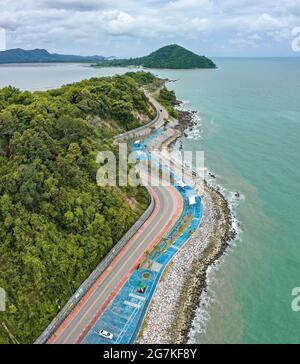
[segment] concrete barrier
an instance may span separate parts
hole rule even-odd
[[[105,270],[128,242],[146,221],[149,218],[153,211],[155,206],[155,202],[149,190],[148,190],[150,198],[150,204],[145,212],[113,248],[90,275],[82,284],[69,300],[57,316],[53,320],[43,333],[39,336],[35,342],[35,344],[42,344],[46,343],[73,310],[99,277]],[[138,134],[152,127],[159,119],[159,111],[156,116],[152,121],[145,125],[122,134],[116,136],[115,139],[118,140],[125,139],[130,136]],[[154,109],[156,109],[154,105],[152,105]],[[145,93],[148,98],[150,97]]]
[[[123,140],[129,137],[136,136],[143,136],[147,134],[149,134],[150,130],[146,130],[149,129],[155,125],[159,119],[160,115],[157,109],[151,100],[151,96],[145,91],[144,92],[145,94],[148,99],[154,110],[156,110],[156,115],[154,119],[147,124],[124,133],[120,134],[116,136],[115,137],[116,140]]]
[[[114,247],[112,249],[96,268],[90,275],[82,284],[69,300],[64,307],[60,312],[54,319],[46,329],[37,339],[34,344],[45,344],[60,326],[92,286],[94,283],[110,264],[128,242],[136,233],[151,215],[153,211],[155,206],[155,202],[152,196],[149,191],[150,199],[150,203],[147,209],[143,214]]]

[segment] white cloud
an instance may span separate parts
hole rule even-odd
[[[72,46],[77,51],[77,41],[84,38],[89,40],[85,47],[86,50],[90,49],[92,53],[111,53],[110,44],[115,46],[115,49],[133,49],[137,44],[141,45],[145,50],[153,44],[160,45],[169,41],[174,42],[178,40],[189,43],[190,39],[197,40],[201,43],[203,39],[210,40],[215,46],[235,42],[240,39],[253,42],[260,43],[260,38],[268,37],[277,42],[285,42],[293,27],[300,25],[300,0],[0,0],[1,7],[0,16],[0,27],[7,29],[8,41],[8,46],[40,47],[44,44],[57,51],[66,51]],[[126,48],[119,37],[126,37]],[[235,38],[238,32],[242,36]],[[80,42],[80,51],[84,51]],[[106,49],[99,50],[100,45]],[[144,52],[140,47],[138,53]]]
[[[210,0],[177,0],[175,1],[171,1],[167,4],[166,8],[169,10],[183,11],[186,12],[192,10],[194,11],[197,10],[207,11],[212,9],[214,6],[212,1]]]
[[[120,35],[129,34],[134,30],[136,26],[136,22],[134,17],[127,13],[122,11],[114,10],[116,11],[111,11],[105,12],[102,14],[101,19],[104,23],[104,27],[107,32],[112,35]]]
[[[249,19],[248,22],[246,19],[247,30],[252,31],[266,31],[272,29],[279,29],[286,25],[284,19],[279,19],[272,16],[266,13],[264,13],[258,17]]]

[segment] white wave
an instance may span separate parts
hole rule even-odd
[[[205,334],[206,332],[206,323],[210,320],[210,316],[208,308],[214,301],[215,300],[211,294],[210,295],[205,291],[204,290],[201,294],[200,299],[200,304],[198,308],[197,309],[195,317],[192,324],[192,328],[190,331],[188,335],[188,343],[191,344],[196,344],[197,342],[196,335],[194,334]],[[195,330],[194,327],[198,329]]]
[[[197,112],[183,106],[181,105],[185,104],[189,104],[191,102],[187,101],[181,102],[183,103],[175,108],[179,111],[180,111],[192,113],[192,119],[191,126],[190,128],[185,130],[185,134],[187,139],[195,139],[197,140],[202,139],[202,134],[203,132],[201,128],[202,126],[201,118]]]
[[[227,190],[218,181],[218,176],[208,169],[205,169],[205,173],[204,175],[207,182],[210,186],[217,190],[223,195],[227,202],[230,210],[232,222],[232,227],[236,234],[235,238],[229,242],[229,246],[220,258],[207,268],[207,279],[206,277],[207,288],[202,291],[199,300],[199,305],[195,312],[194,319],[189,333],[188,334],[188,343],[197,343],[197,335],[205,334],[208,321],[210,320],[210,305],[214,302],[218,300],[218,294],[212,288],[216,279],[215,273],[219,270],[226,258],[236,246],[237,242],[241,240],[242,229],[241,224],[237,217],[237,209],[241,201],[244,201],[246,197],[242,194]],[[200,128],[201,124],[201,118],[197,113],[193,113],[193,125],[191,129],[186,131],[187,139],[193,139],[198,140],[202,137]],[[181,105],[176,109],[184,111],[192,111],[185,108]],[[179,148],[180,141],[174,146]]]
[[[236,234],[235,238],[229,242],[229,245],[220,258],[215,261],[212,265],[208,267],[206,280],[207,286],[205,290],[200,294],[199,305],[195,311],[194,318],[188,336],[188,343],[199,343],[199,335],[204,335],[206,332],[207,324],[210,319],[210,305],[218,300],[218,293],[213,290],[214,285],[217,281],[216,272],[220,269],[221,265],[225,262],[226,258],[232,251],[236,245],[241,239],[242,230],[240,222],[237,217],[237,208],[241,200],[245,200],[245,196],[241,194],[238,198],[235,192],[229,191],[227,190],[218,183],[218,177],[206,168],[205,178],[208,184],[219,191],[227,201],[231,213],[232,227]]]
[[[188,100],[183,100],[180,102],[184,105],[186,105],[190,104],[190,101]]]

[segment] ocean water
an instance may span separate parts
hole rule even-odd
[[[184,140],[184,149],[189,150],[204,150],[206,167],[217,176],[216,183],[224,187],[226,196],[231,200],[239,226],[239,237],[216,266],[211,269],[208,276],[208,289],[199,306],[189,340],[196,343],[300,343],[300,312],[294,312],[291,307],[293,287],[300,287],[300,76],[300,58],[288,59],[216,59],[219,70],[153,70],[156,75],[178,80],[168,86],[176,91],[178,98],[186,101],[185,106],[198,111],[199,120],[192,135]],[[32,90],[50,88],[85,78],[125,72],[127,69],[92,69],[78,65],[57,65],[40,67],[30,66],[0,67],[0,87],[9,84]],[[231,198],[237,190],[241,195],[240,201]]]
[[[0,87],[11,85],[24,90],[34,91],[55,88],[62,85],[80,81],[81,80],[99,76],[108,76],[115,73],[122,74],[129,70],[122,68],[117,68],[111,69],[107,68],[99,69],[92,68],[89,64],[70,64],[66,63],[58,64],[53,63],[49,64],[45,63],[46,64],[26,64],[0,65]]]
[[[239,238],[215,268],[210,270],[208,292],[204,297],[198,310],[190,336],[190,342],[199,343],[300,343],[300,312],[295,312],[291,309],[292,289],[300,286],[300,105],[300,59],[221,59],[216,61],[220,68],[212,71],[190,71],[172,73],[172,78],[180,80],[170,86],[176,90],[178,97],[189,102],[186,106],[199,111],[200,120],[197,129],[196,138],[186,139],[184,147],[189,150],[199,149],[205,151],[206,166],[217,175],[217,180],[226,190],[241,193],[241,200],[235,212],[240,225]]]

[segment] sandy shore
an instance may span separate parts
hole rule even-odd
[[[177,343],[186,343],[188,334],[192,324],[196,308],[198,307],[201,293],[206,289],[206,276],[207,268],[222,255],[229,242],[236,236],[232,226],[232,216],[227,202],[220,192],[214,189],[205,182],[203,188],[203,180],[196,176],[193,180],[194,187],[201,193],[204,212],[203,219],[200,227],[192,236],[187,244],[178,253],[166,269],[153,297],[138,340],[139,343],[158,343],[162,344]],[[192,117],[192,112],[189,119],[186,112],[181,116],[185,119],[180,120],[179,126],[169,127],[165,132],[168,138],[162,137],[161,144],[171,146],[190,124]]]

